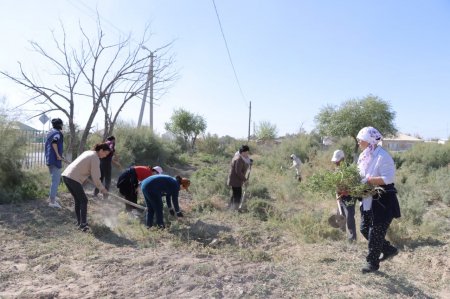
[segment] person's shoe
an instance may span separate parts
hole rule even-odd
[[[388,251],[389,252],[382,252],[382,253],[379,259],[381,261],[379,262],[384,261],[393,257],[397,255],[399,252],[397,248],[393,247],[393,249]]]
[[[89,223],[83,223],[85,224],[80,224],[79,229],[83,232],[87,232],[91,229],[90,228],[88,224]]]
[[[379,268],[379,266],[378,265],[374,265],[370,263],[367,263],[361,270],[363,274],[368,273],[374,272],[378,270]]]
[[[49,203],[49,207],[56,208],[62,209],[60,208],[62,208],[60,204],[59,203],[55,201],[56,202],[51,202]]]

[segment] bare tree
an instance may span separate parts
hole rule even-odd
[[[34,118],[51,111],[60,111],[67,117],[70,134],[69,150],[74,158],[85,149],[87,139],[100,109],[104,111],[104,137],[111,134],[123,108],[132,100],[142,99],[142,95],[145,88],[150,60],[148,51],[144,50],[144,44],[149,40],[149,27],[146,26],[142,39],[136,43],[130,36],[113,43],[107,42],[98,17],[97,30],[93,39],[88,35],[80,23],[79,28],[82,36],[80,45],[76,48],[69,45],[64,25],[61,23],[62,38],[52,32],[55,48],[46,49],[37,42],[30,41],[31,49],[52,66],[56,73],[52,73],[52,79],[42,82],[24,69],[23,65],[19,62],[20,75],[14,76],[4,71],[0,71],[2,75],[31,91],[31,96],[25,103],[32,102],[43,108]],[[153,51],[159,53],[154,63],[154,84],[156,92],[162,93],[176,77],[176,72],[171,70],[173,59],[168,53],[172,42]],[[90,114],[84,126],[78,143],[75,119],[75,112],[78,108]]]

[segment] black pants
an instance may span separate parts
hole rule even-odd
[[[374,223],[373,219],[373,215],[371,210],[367,211],[361,211],[361,222],[360,231],[364,237],[368,240],[368,254],[366,258],[367,262],[375,266],[379,266],[379,257],[382,252],[389,252],[396,249],[385,238],[387,231],[392,220],[384,222],[378,223]]]
[[[242,187],[232,187],[232,195],[230,201],[230,208],[233,209],[237,209],[239,206],[241,202],[242,196]]]
[[[74,198],[75,207],[74,207],[78,225],[87,223],[87,207],[88,199],[81,184],[78,182],[67,177],[63,176],[63,180],[69,191]]]
[[[135,170],[131,168],[129,169],[128,169],[120,175],[117,184],[117,186],[119,189],[120,194],[124,196],[126,200],[133,202],[133,203],[137,203],[137,192],[136,188],[138,187],[138,182],[136,176]],[[125,205],[126,211],[130,211],[134,208],[132,205],[126,204]]]
[[[112,161],[107,159],[100,159],[100,169],[101,175],[100,180],[103,184],[105,188],[109,191],[110,190],[112,171]],[[96,187],[93,194],[98,195],[99,191]]]

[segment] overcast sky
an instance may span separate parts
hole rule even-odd
[[[426,138],[445,138],[449,135],[450,85],[450,1],[442,0],[380,0],[376,1],[344,0],[290,0],[215,0],[216,5],[241,89],[238,85],[229,59],[212,0],[130,0],[126,1],[114,0],[1,0],[0,23],[2,34],[0,68],[13,74],[18,73],[17,60],[37,75],[47,70],[47,66],[32,57],[28,40],[34,40],[47,47],[53,47],[51,30],[59,30],[61,20],[71,37],[79,40],[78,21],[86,28],[95,29],[95,9],[99,11],[105,32],[109,38],[116,38],[131,33],[139,39],[146,24],[151,24],[152,37],[147,45],[151,50],[173,41],[172,51],[175,56],[175,66],[179,71],[179,78],[168,92],[156,104],[154,110],[154,127],[158,133],[164,133],[164,126],[175,109],[182,108],[204,117],[208,123],[207,132],[241,138],[247,137],[249,100],[252,104],[252,124],[267,121],[277,126],[280,135],[297,133],[301,127],[309,132],[315,127],[314,118],[325,105],[339,105],[346,100],[375,95],[389,102],[396,115],[395,124],[401,132],[420,135]],[[11,105],[27,100],[25,93],[6,79],[0,78],[0,94],[6,97]],[[137,123],[140,105],[138,100],[124,110],[123,119]],[[79,109],[76,117],[85,124],[87,114]],[[147,106],[143,122],[149,124],[149,114]],[[29,121],[39,128],[39,120]],[[99,118],[94,122],[100,126],[103,120]],[[63,117],[55,112],[50,117]]]

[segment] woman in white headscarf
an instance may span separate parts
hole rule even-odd
[[[360,231],[364,237],[368,240],[368,254],[366,258],[367,263],[362,269],[363,274],[379,270],[379,262],[396,255],[399,251],[387,241],[385,239],[386,233],[392,220],[400,217],[400,209],[394,185],[395,175],[395,165],[393,160],[388,152],[378,145],[382,138],[382,136],[378,130],[372,127],[365,127],[359,131],[357,136],[358,144],[362,151],[358,160],[358,168],[362,177],[362,182],[383,188],[384,192],[376,195],[363,198],[361,204],[361,224]]]

